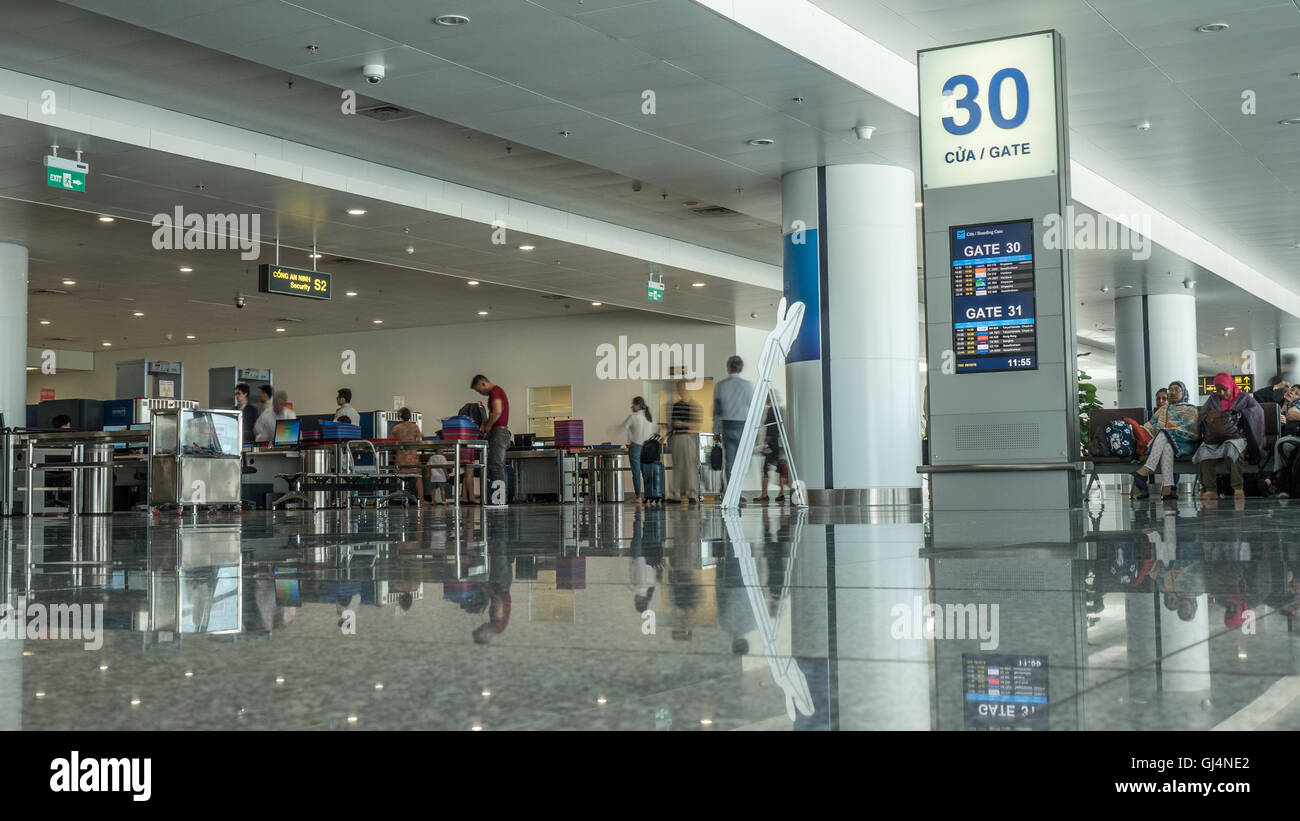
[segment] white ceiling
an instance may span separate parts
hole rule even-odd
[[[478,0],[453,9],[407,0],[361,5],[348,0],[164,2],[160,0],[81,0],[73,4],[1,0],[0,65],[257,130],[779,264],[779,178],[786,171],[823,162],[888,162],[916,169],[916,120],[839,78],[686,0]],[[982,21],[1004,34],[1011,19],[1026,29],[1056,26],[1068,37],[1074,154],[1191,226],[1206,215],[1206,234],[1242,236],[1260,249],[1246,259],[1268,273],[1296,278],[1291,247],[1271,250],[1300,220],[1295,198],[1300,161],[1275,141],[1300,137],[1281,127],[1266,128],[1265,114],[1300,89],[1277,81],[1282,42],[1257,30],[1287,29],[1292,2],[1145,2],[898,0],[818,0],[819,4],[910,59],[916,48],[992,35]],[[1079,293],[1096,293],[1080,310],[1080,329],[1113,323],[1112,301],[1119,283],[1154,293],[1182,277],[1166,271],[1184,268],[1198,279],[1203,328],[1236,324],[1245,313],[1261,339],[1300,332],[1287,317],[1168,253],[1141,265],[1101,252],[1075,253]],[[1225,55],[1215,55],[1220,86],[1241,75],[1257,79],[1261,115],[1232,125],[1246,130],[1229,148],[1257,155],[1253,162],[1234,154],[1218,171],[1224,153],[1211,116],[1184,111],[1178,89],[1151,79],[1169,67],[1148,62],[1155,57],[1191,75],[1185,55],[1206,48],[1206,34],[1184,43],[1184,15],[1235,11],[1242,4],[1275,16],[1240,18],[1223,38],[1258,31],[1236,45],[1237,69]],[[365,102],[383,99],[427,115],[387,124],[338,114],[339,88],[356,88]],[[339,252],[388,261],[401,236],[337,234]],[[469,270],[454,237],[430,235],[451,245],[428,263],[439,270]],[[744,320],[765,294],[705,312],[719,321]],[[686,199],[736,208],[743,216],[702,219],[681,204]],[[462,30],[433,26],[430,17],[444,11],[464,11],[474,22]],[[386,63],[385,83],[368,87],[359,82],[362,62]],[[374,224],[424,230],[395,206]],[[651,118],[640,113],[641,90],[655,89],[659,111]],[[871,142],[857,141],[849,129],[861,121],[878,126]],[[579,270],[565,284],[586,297],[587,274]],[[760,150],[744,143],[754,136],[774,136],[778,145]],[[1132,116],[1156,124],[1145,136],[1130,127]],[[495,259],[494,274],[509,275],[517,261]],[[626,302],[644,299],[643,275]],[[1228,345],[1205,332],[1202,349]],[[646,181],[641,193],[631,191],[632,178]],[[1101,167],[1112,154],[1122,168]],[[1252,185],[1266,193],[1251,203]]]

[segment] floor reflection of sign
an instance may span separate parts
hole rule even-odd
[[[1202,376],[1198,378],[1199,395],[1204,397],[1212,395],[1216,389],[1214,381],[1214,377],[1206,376]],[[1253,379],[1252,375],[1247,374],[1243,375],[1233,375],[1233,378],[1239,390],[1249,393],[1253,391]]]
[[[1046,656],[1018,656],[963,654],[963,671],[965,728],[969,730],[1047,730],[1048,676],[1048,661]]]
[[[164,398],[174,398],[175,394],[175,385],[174,381],[168,380],[159,380],[158,386],[159,390],[159,397]]]

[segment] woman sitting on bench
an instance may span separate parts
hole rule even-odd
[[[1203,441],[1192,460],[1200,465],[1201,495],[1203,499],[1218,498],[1216,473],[1217,463],[1221,458],[1228,462],[1234,498],[1245,499],[1242,463],[1249,445],[1253,445],[1256,451],[1264,440],[1264,418],[1262,408],[1253,396],[1240,390],[1231,376],[1220,372],[1215,378],[1216,391],[1201,408],[1198,422]],[[1237,410],[1238,414],[1224,413]]]
[[[1159,406],[1152,418],[1144,425],[1153,435],[1145,463],[1133,474],[1145,484],[1146,479],[1159,471],[1161,479],[1161,499],[1166,500],[1175,499],[1177,495],[1173,471],[1174,462],[1191,454],[1195,449],[1197,434],[1198,408],[1189,401],[1186,387],[1182,381],[1173,381],[1168,388],[1168,401]]]

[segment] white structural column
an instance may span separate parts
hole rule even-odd
[[[4,416],[4,424],[8,426],[26,425],[27,288],[28,252],[24,246],[8,243],[0,243],[0,411]]]
[[[835,165],[792,172],[783,180],[783,221],[785,293],[788,299],[803,301],[807,308],[804,324],[788,359],[787,375],[793,448],[814,503],[885,503],[919,501],[920,427],[920,356],[916,243],[915,179],[911,170],[885,165]]]
[[[1197,393],[1197,336],[1195,296],[1181,294],[1156,294],[1118,298],[1115,302],[1116,336],[1116,367],[1120,408],[1140,407],[1149,410],[1154,404],[1154,392],[1175,380],[1183,381],[1193,394],[1188,400],[1199,404]]]

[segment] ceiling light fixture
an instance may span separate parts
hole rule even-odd
[[[62,280],[62,284],[66,286],[71,286],[76,285],[76,281],[69,279]]]
[[[1125,285],[1118,286],[1118,290],[1132,289],[1134,286],[1130,284]]]
[[[282,333],[286,331],[286,329],[282,327],[278,327],[274,330],[278,333]]]
[[[693,284],[692,282],[692,287],[705,287],[706,283],[702,282],[694,282]]]
[[[483,310],[485,311],[479,311],[477,312],[479,316],[484,316],[488,315],[489,311]]]
[[[529,244],[519,245],[519,250],[524,251],[530,251],[534,250],[536,246]]]
[[[133,311],[133,316],[138,317],[143,317],[145,313],[138,311],[134,312]]]
[[[1235,330],[1235,326],[1229,326],[1224,328],[1224,331],[1233,331]]]
[[[358,208],[347,208],[347,214],[353,216],[359,216],[364,215],[368,212],[364,209]]]
[[[183,266],[178,269],[182,273],[191,273],[193,270],[193,268],[188,266]]]
[[[471,280],[466,283],[469,286],[476,286],[480,284],[479,281],[473,280]]]
[[[765,138],[756,138],[748,140],[747,143],[752,146],[763,147],[774,145],[775,139],[763,137]]]
[[[435,17],[433,21],[436,25],[449,27],[462,26],[469,24],[471,21],[467,15],[451,13],[453,14],[442,14]]]
[[[1195,30],[1200,33],[1219,33],[1230,28],[1229,24],[1220,22],[1198,25]]]
[[[115,221],[115,217],[104,215],[98,216],[98,219],[101,223],[111,223]]]
[[[196,337],[196,336],[192,334],[188,334],[187,336],[186,334],[186,339],[192,340],[197,338]]]
[[[317,253],[311,253],[307,256],[312,259],[319,259],[323,258],[323,254]]]
[[[344,294],[349,297],[356,297],[359,293],[355,291],[348,291]]]
[[[111,347],[112,343],[108,341],[105,341],[100,344],[104,347]]]
[[[914,207],[918,209],[919,209],[923,207],[923,202],[918,201],[914,203]]]
[[[380,319],[375,319],[371,321],[374,323],[372,324],[383,324],[384,320]]]
[[[39,324],[44,325],[50,325],[52,321],[46,320],[41,320],[40,319]]]
[[[602,305],[604,303],[597,301],[595,302],[591,302],[592,307],[598,307]]]

